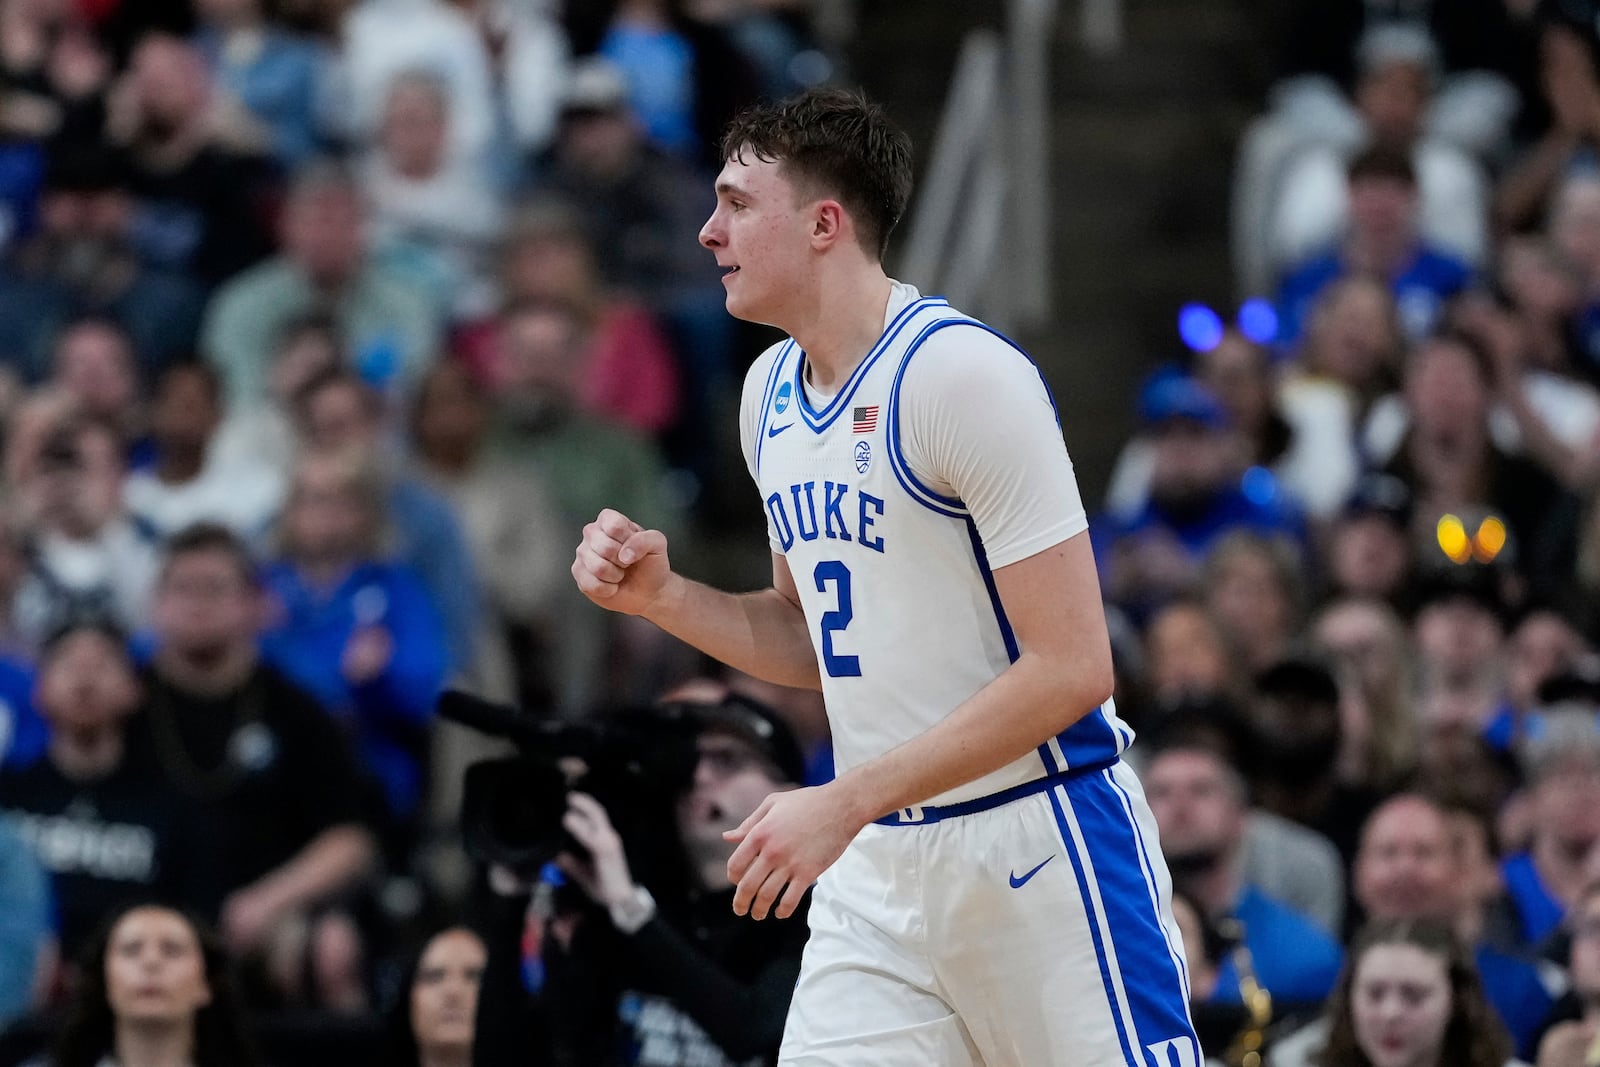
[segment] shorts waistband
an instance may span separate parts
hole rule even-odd
[[[923,804],[901,809],[873,821],[876,825],[895,826],[925,825],[998,807],[1016,800],[1045,791],[1065,782],[1111,768],[1119,762],[1120,756],[1088,763],[975,798],[944,805]]]

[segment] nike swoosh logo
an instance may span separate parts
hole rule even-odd
[[[1054,853],[1036,866],[1019,877],[1013,871],[1010,875],[1009,880],[1010,886],[1014,889],[1020,888],[1036,875],[1040,870],[1054,858]]]
[[[795,423],[791,422],[777,427],[769,427],[766,434],[769,438],[774,437],[791,427]]]

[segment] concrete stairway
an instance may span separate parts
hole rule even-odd
[[[1024,339],[1053,387],[1087,501],[1097,507],[1111,463],[1133,426],[1132,403],[1139,379],[1150,367],[1177,353],[1176,310],[1189,299],[1229,306],[1233,298],[1226,238],[1229,175],[1235,143],[1244,123],[1258,109],[1268,78],[1275,20],[1273,0],[1128,0],[1126,44],[1116,57],[1093,57],[1077,43],[1077,3],[1064,4],[1057,27],[1053,71],[1055,307],[1052,327]],[[853,75],[911,129],[925,164],[961,37],[974,26],[1000,24],[1003,2],[948,3],[931,0],[874,0],[860,4],[859,37],[852,59]]]

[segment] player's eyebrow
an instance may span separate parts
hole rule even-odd
[[[731,180],[725,179],[719,179],[715,185],[715,191],[720,195],[750,199],[749,192]]]

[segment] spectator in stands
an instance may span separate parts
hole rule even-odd
[[[1440,516],[1488,509],[1498,513],[1507,527],[1518,564],[1530,575],[1554,575],[1571,566],[1577,505],[1544,467],[1522,456],[1509,454],[1492,440],[1489,417],[1494,385],[1489,357],[1474,338],[1454,333],[1432,338],[1419,346],[1406,366],[1402,410],[1375,411],[1366,437],[1373,460],[1412,488],[1417,528],[1432,531]],[[1391,452],[1383,443],[1395,439],[1394,428],[1379,425],[1397,418],[1403,430]]]
[[[664,830],[677,830],[672,859],[653,870],[644,860],[654,842],[620,838],[617,826],[638,826],[636,814],[609,811],[587,794],[570,794],[564,825],[585,852],[568,852],[557,859],[582,898],[575,909],[576,929],[568,944],[547,939],[548,998],[558,1063],[617,1064],[617,1049],[638,1049],[665,1064],[759,1061],[775,1057],[798,970],[806,931],[803,925],[740,922],[727,907],[733,893],[724,869],[733,849],[723,836],[775,790],[795,787],[805,771],[800,747],[775,712],[737,696],[693,709],[697,763]]]
[[[1357,456],[1347,403],[1326,391],[1281,389],[1277,371],[1266,348],[1250,340],[1236,329],[1229,329],[1216,347],[1200,355],[1196,376],[1215,392],[1247,448],[1243,465],[1265,467],[1277,476],[1283,488],[1312,518],[1323,518],[1335,511],[1349,491],[1357,473]]]
[[[88,316],[104,316],[124,325],[140,366],[148,374],[190,350],[198,333],[204,304],[204,287],[188,274],[142,262],[135,244],[136,212],[126,165],[115,152],[100,145],[54,147],[44,174],[39,228],[6,245],[6,256],[0,263],[0,358],[17,368],[25,380],[36,381],[46,375],[51,345],[70,322]]]
[[[1097,549],[1111,599],[1141,616],[1171,596],[1196,588],[1202,558],[1218,540],[1236,527],[1299,537],[1302,529],[1299,514],[1283,499],[1270,475],[1242,483],[1226,414],[1210,391],[1191,378],[1176,372],[1158,372],[1141,392],[1140,413],[1154,442],[1149,498],[1142,508],[1128,516],[1109,516],[1097,529]]]
[[[716,169],[719,137],[731,118],[760,94],[756,72],[719,28],[694,18],[684,0],[606,0],[578,6],[570,19],[576,54],[592,51],[616,67],[626,81],[628,103],[649,139],[659,148],[701,169]]]
[[[265,394],[256,405],[230,407],[215,440],[215,451],[221,464],[260,462],[284,470],[292,464],[299,446],[294,416],[294,398],[312,381],[345,365],[344,339],[335,320],[325,315],[313,314],[288,323],[273,345],[270,368],[267,373]]]
[[[86,612],[115,619],[130,632],[142,625],[155,575],[155,552],[151,541],[138,529],[122,505],[121,489],[125,473],[120,441],[115,432],[100,423],[68,418],[53,425],[24,466],[30,476],[19,486],[20,505],[32,531],[29,568],[18,589],[13,607],[15,624],[25,640],[36,644],[69,620]]]
[[[1551,683],[1571,674],[1592,657],[1594,650],[1571,612],[1551,601],[1538,601],[1525,605],[1506,642],[1505,701],[1503,713],[1512,716],[1517,735],[1537,734],[1541,706]]]
[[[218,885],[211,825],[160,772],[135,758],[128,745],[128,719],[139,709],[143,694],[121,631],[102,622],[79,620],[53,636],[42,652],[36,700],[52,731],[46,756],[26,769],[0,772],[0,807],[12,818],[53,877],[62,946],[68,958],[75,957],[103,915],[132,898],[159,899],[214,915]]]
[[[426,764],[428,729],[448,666],[446,638],[438,613],[420,580],[403,564],[387,562],[382,555],[384,483],[369,458],[349,453],[311,452],[297,466],[279,532],[282,556],[265,571],[265,584],[277,615],[263,637],[264,658],[314,697],[353,732],[361,762],[381,781],[387,814],[401,844],[419,813]]]
[[[1360,274],[1345,276],[1331,283],[1316,297],[1302,342],[1294,352],[1295,370],[1280,385],[1280,392],[1289,406],[1301,403],[1298,393],[1331,394],[1340,398],[1346,407],[1352,434],[1364,422],[1371,404],[1397,387],[1407,344],[1393,293],[1378,279]]]
[[[558,139],[534,189],[573,206],[582,219],[592,247],[604,251],[598,262],[608,288],[642,302],[666,322],[676,351],[682,355],[687,419],[711,419],[710,403],[731,391],[735,383],[734,336],[723,306],[724,296],[714,258],[698,245],[698,231],[713,206],[711,184],[649,143],[627,105],[627,86],[620,71],[603,59],[590,59],[575,68],[564,108]]]
[[[1282,660],[1257,676],[1248,710],[1257,733],[1256,765],[1251,770],[1257,803],[1264,809],[1317,831],[1332,841],[1347,862],[1354,855],[1360,828],[1377,803],[1378,795],[1362,785],[1342,781],[1337,773],[1342,727],[1338,686],[1329,668],[1319,661],[1301,657]]]
[[[1523,946],[1535,949],[1558,928],[1566,912],[1579,896],[1586,878],[1585,862],[1600,840],[1600,732],[1596,731],[1594,714],[1590,712],[1551,714],[1539,736],[1527,739],[1521,750],[1531,801],[1532,840],[1526,851],[1509,856],[1501,867],[1519,922]]]
[[[517,160],[546,150],[555,135],[561,101],[572,60],[562,16],[570,10],[525,3],[505,3],[500,0],[452,0],[456,13],[472,20],[487,49],[504,122],[508,125],[509,141]]]
[[[571,555],[567,545],[569,527],[555,507],[538,468],[491,454],[486,448],[492,405],[486,388],[458,363],[446,360],[431,369],[420,384],[411,420],[417,475],[444,496],[460,521],[487,599],[494,609],[482,621],[492,633],[479,641],[480,660],[486,649],[504,645],[507,625],[543,632],[559,623],[558,605],[564,603]],[[515,700],[514,693],[505,692],[504,699]],[[502,692],[509,678],[499,681]],[[490,681],[479,673],[480,684]]]
[[[357,149],[368,147],[378,132],[392,80],[406,71],[428,71],[448,85],[450,155],[470,161],[492,150],[500,131],[491,61],[485,38],[471,14],[444,0],[362,0],[339,11],[337,75],[324,118],[334,134],[346,144]],[[560,53],[559,47],[534,51],[535,62],[543,62]],[[527,75],[538,83],[559,75],[559,69]]]
[[[1546,209],[1552,191],[1567,178],[1592,166],[1600,141],[1600,47],[1592,17],[1585,17],[1582,5],[1539,4],[1535,30],[1538,40],[1538,83],[1543,99],[1524,101],[1536,112],[1539,104],[1548,104],[1548,120],[1535,142],[1501,177],[1495,199],[1496,222],[1506,231],[1526,230]]]
[[[1460,724],[1504,752],[1512,748],[1520,732],[1518,720],[1506,711],[1504,700],[1507,607],[1500,587],[1499,576],[1481,564],[1437,569],[1422,578],[1414,593],[1415,611],[1412,627],[1419,683],[1418,703],[1424,722],[1433,727],[1445,722]]]
[[[1353,97],[1363,142],[1396,150],[1410,156],[1417,177],[1418,231],[1430,245],[1466,263],[1482,267],[1488,257],[1489,188],[1479,164],[1463,148],[1428,133],[1424,124],[1440,78],[1438,49],[1425,28],[1411,23],[1377,25],[1365,31],[1357,50],[1359,69]],[[1350,204],[1345,173],[1350,153],[1330,145],[1302,152],[1286,169],[1276,205],[1273,238],[1278,263],[1297,263],[1337,240],[1345,226]]]
[[[1308,919],[1243,880],[1241,861],[1247,816],[1246,787],[1243,777],[1210,748],[1183,742],[1161,750],[1150,757],[1142,775],[1175,883],[1214,919],[1230,917],[1243,925],[1242,939],[1253,958],[1258,979],[1280,1004],[1302,1004],[1320,1001],[1333,987],[1342,957],[1337,942]],[[1239,998],[1237,976],[1228,961],[1221,966],[1214,997],[1225,1000]]]
[[[1202,700],[1226,695],[1237,690],[1237,669],[1221,627],[1204,604],[1198,600],[1178,599],[1161,608],[1151,619],[1145,634],[1148,679],[1152,699],[1158,707],[1174,707],[1186,700]]]
[[[1445,303],[1469,285],[1470,267],[1426,242],[1417,231],[1418,194],[1416,172],[1407,154],[1377,145],[1358,154],[1347,167],[1351,223],[1339,246],[1292,269],[1283,281],[1279,295],[1281,341],[1291,346],[1298,341],[1317,295],[1328,284],[1347,274],[1371,274],[1388,282],[1394,292],[1402,322],[1409,337],[1423,337],[1438,324]]]
[[[116,320],[91,315],[63,325],[53,347],[49,382],[79,415],[117,429],[127,443],[130,461],[139,462],[143,457],[137,454],[144,429],[141,380],[129,334]]]
[[[107,1064],[155,1067],[255,1067],[260,1062],[247,1033],[247,1020],[234,988],[223,949],[202,926],[182,912],[161,905],[141,904],[112,914],[84,957],[81,982],[74,994],[66,1021],[46,1067],[103,1067]]]
[[[202,351],[222,372],[230,407],[246,408],[260,402],[267,393],[267,371],[288,327],[314,313],[329,316],[337,323],[353,365],[370,382],[380,387],[401,386],[415,379],[436,354],[441,328],[435,301],[409,281],[388,273],[368,255],[360,191],[346,172],[332,164],[312,164],[296,177],[283,212],[281,254],[238,276],[221,289],[209,308],[201,339]]]
[[[1425,920],[1449,925],[1463,945],[1469,946],[1487,998],[1513,1038],[1516,1047],[1528,1056],[1533,1054],[1535,1040],[1554,1002],[1532,962],[1494,948],[1483,939],[1484,919],[1480,902],[1451,842],[1451,830],[1446,812],[1430,799],[1412,792],[1395,796],[1376,809],[1363,828],[1360,847],[1352,873],[1352,890],[1368,921]]]
[[[112,140],[128,150],[135,207],[134,241],[142,260],[155,266],[191,274],[213,286],[270,253],[266,208],[273,172],[251,132],[233,130],[216,104],[206,64],[196,50],[178,37],[154,32],[142,39],[129,59],[128,70],[112,93],[107,131]]]
[[[370,831],[365,779],[344,736],[321,705],[261,658],[256,641],[266,612],[255,564],[242,540],[222,526],[198,524],[169,540],[151,614],[156,648],[145,673],[147,711],[135,724],[129,743],[181,789],[187,803],[212,814],[226,832],[215,844],[222,889],[221,932],[232,952],[264,972],[278,998],[347,1008],[364,998],[359,972],[337,953],[339,925],[347,923],[340,908],[358,894],[372,869],[377,851]]]
[[[1330,658],[1338,681],[1342,745],[1336,771],[1341,781],[1385,793],[1413,772],[1418,757],[1419,731],[1413,704],[1412,653],[1407,628],[1391,607],[1374,599],[1345,598],[1328,601],[1310,623],[1308,635],[1315,651]]]
[[[283,473],[265,462],[242,460],[231,463],[213,453],[211,446],[222,417],[222,384],[215,368],[203,363],[182,363],[169,368],[157,382],[151,407],[150,429],[154,460],[149,469],[133,471],[124,482],[123,497],[135,522],[162,540],[199,521],[220,522],[248,540],[262,542],[275,519],[285,491]]]
[[[1202,568],[1202,594],[1212,617],[1225,635],[1231,661],[1248,674],[1258,673],[1284,657],[1297,637],[1302,621],[1304,594],[1300,555],[1295,545],[1286,539],[1269,537],[1246,529],[1225,534],[1208,551]]]
[[[320,146],[317,125],[318,98],[328,59],[313,43],[287,32],[267,19],[261,0],[200,0],[194,6],[200,24],[193,44],[207,65],[219,96],[226,94],[226,106],[244,109],[251,121],[264,127],[262,141],[281,168],[289,173],[310,159]]]
[[[390,1051],[382,1067],[466,1067],[473,1062],[478,994],[488,957],[488,950],[478,933],[461,925],[439,932],[428,939],[401,983],[389,1025]]]
[[[1350,596],[1375,599],[1396,608],[1402,606],[1411,581],[1413,564],[1411,492],[1404,481],[1392,475],[1372,472],[1362,476],[1328,531],[1323,548],[1325,578],[1330,596]]]
[[[450,106],[445,80],[427,71],[409,71],[396,76],[389,85],[376,142],[361,163],[359,173],[371,215],[370,233],[373,252],[387,267],[411,277],[436,297],[441,317],[464,318],[484,313],[493,299],[488,274],[492,243],[499,237],[505,214],[500,192],[480,159],[453,157],[448,153]]]
[[[313,450],[356,454],[382,476],[384,496],[381,507],[395,537],[392,551],[423,583],[445,626],[450,667],[461,671],[473,663],[480,619],[480,588],[468,542],[450,502],[437,491],[405,470],[388,447],[397,428],[389,425],[384,397],[351,371],[335,369],[310,380],[293,398],[302,440]]]
[[[0,1029],[4,1029],[36,1007],[43,998],[49,970],[56,957],[53,920],[54,902],[49,877],[32,849],[9,822],[0,820]]]
[[[1568,924],[1572,936],[1568,966],[1571,988],[1564,1012],[1568,1017],[1552,1026],[1542,1039],[1538,1050],[1537,1067],[1583,1067],[1593,1059],[1596,1043],[1600,1038],[1600,883],[1591,883],[1574,903]]]
[[[540,470],[565,528],[578,530],[601,508],[622,500],[655,529],[676,526],[681,520],[679,509],[666,493],[664,461],[652,443],[624,427],[580,412],[576,404],[586,341],[581,316],[566,304],[522,303],[503,314],[494,377],[501,412],[492,448],[510,463]],[[560,706],[574,712],[587,710],[603,690],[601,664],[608,661],[614,634],[640,656],[661,645],[650,628],[636,626],[629,617],[610,615],[600,618],[573,599],[552,651],[553,688]],[[618,669],[608,681],[627,687],[635,682]]]
[[[1551,242],[1576,273],[1579,287],[1577,317],[1563,320],[1563,325],[1571,330],[1576,359],[1576,371],[1591,383],[1600,382],[1600,338],[1596,338],[1596,327],[1600,322],[1600,176],[1587,169],[1581,169],[1564,179],[1553,193],[1547,230]]]
[[[1333,1067],[1517,1067],[1508,1037],[1485,999],[1480,980],[1470,958],[1447,926],[1409,920],[1373,923],[1362,931],[1350,948],[1350,960],[1324,1013],[1328,1035],[1325,1047],[1313,1062],[1303,1047],[1291,1049],[1285,1041],[1274,1048],[1274,1067],[1297,1067],[1312,1062]]]
[[[677,424],[681,405],[678,359],[655,316],[634,298],[607,290],[601,278],[596,251],[576,214],[552,204],[524,211],[516,221],[502,257],[502,288],[508,306],[525,301],[557,301],[580,308],[590,323],[588,348],[578,397],[585,411],[631,426],[639,432],[657,437]]]

